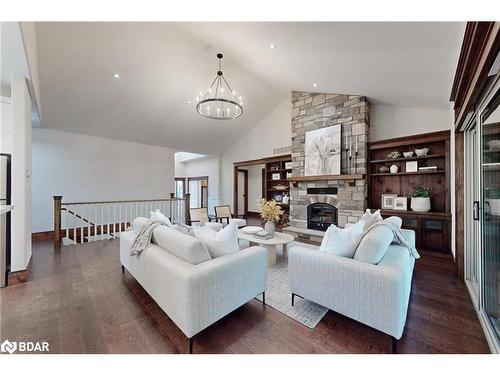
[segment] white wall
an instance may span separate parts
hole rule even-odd
[[[220,157],[216,156],[197,159],[186,161],[180,161],[176,159],[176,164],[175,177],[193,177],[208,176],[208,205],[209,213],[214,213],[214,206],[221,204],[220,193]]]
[[[0,138],[0,153],[11,154],[12,177],[12,184],[11,189],[12,193],[11,202],[14,206],[11,216],[11,271],[15,272],[26,269],[31,257],[31,137],[31,100],[25,78],[20,76],[16,76],[11,78],[10,91],[11,95],[10,104],[8,99],[2,99],[1,107]]]
[[[262,158],[272,156],[274,149],[287,146],[291,146],[291,99],[287,98],[253,127],[236,143],[222,155],[221,186],[221,191],[222,201],[227,203],[233,205],[233,163],[235,162]]]
[[[436,110],[404,107],[376,104],[370,105],[370,133],[369,142],[392,138],[438,131],[450,129],[450,114],[451,110]]]
[[[174,150],[167,148],[114,140],[47,129],[33,129],[33,232],[53,231],[53,195],[62,195],[65,202],[168,198],[174,190]]]

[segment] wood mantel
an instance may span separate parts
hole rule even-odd
[[[340,175],[329,175],[307,176],[297,176],[289,178],[289,181],[295,186],[297,186],[299,182],[310,181],[324,181],[345,180],[350,184],[354,184],[355,180],[364,179],[364,174],[342,174]]]

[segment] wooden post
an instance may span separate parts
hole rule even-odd
[[[190,206],[190,193],[186,193],[184,194],[185,204],[185,223],[186,225],[190,225],[190,216],[189,212]]]
[[[54,248],[56,249],[60,249],[62,240],[61,225],[61,212],[62,196],[53,196],[54,202]]]

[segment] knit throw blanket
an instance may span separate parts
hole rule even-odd
[[[140,230],[133,242],[131,249],[130,255],[133,256],[141,254],[147,247],[150,244],[154,228],[165,224],[161,221],[149,220]]]
[[[363,237],[374,228],[378,226],[384,226],[388,228],[393,232],[394,236],[394,242],[403,247],[407,248],[411,256],[412,256],[416,259],[420,259],[420,256],[416,249],[411,242],[402,231],[400,227],[393,223],[385,221],[378,221],[366,230],[362,237]]]

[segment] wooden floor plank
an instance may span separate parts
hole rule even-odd
[[[33,244],[33,262],[28,282],[0,290],[1,340],[49,341],[52,353],[186,353],[186,339],[182,333],[127,271],[123,276],[119,267],[119,240],[109,240],[64,247],[58,252],[53,249],[51,241],[38,241]],[[196,336],[194,346],[194,353],[386,353],[390,351],[391,339],[386,335],[330,310],[313,331],[257,300],[252,300]],[[405,332],[398,346],[400,353],[489,353],[488,347],[466,288],[462,281],[457,278],[451,257],[434,257],[426,252],[416,263],[410,304]]]

